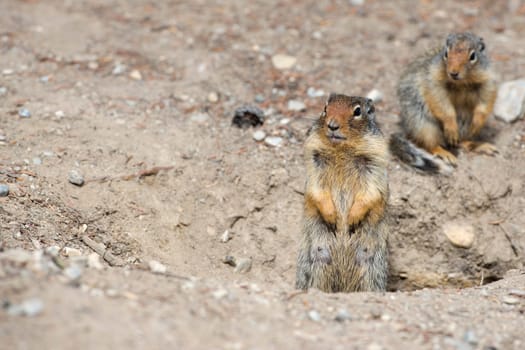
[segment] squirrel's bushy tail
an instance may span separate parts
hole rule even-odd
[[[451,172],[452,168],[444,162],[423,149],[418,147],[410,141],[401,133],[391,134],[389,144],[390,152],[397,157],[403,162],[413,167],[426,173],[433,174],[441,173],[442,174],[447,174]]]

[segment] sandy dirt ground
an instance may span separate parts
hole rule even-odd
[[[454,31],[472,30],[484,38],[500,82],[522,78],[525,65],[525,3],[521,1],[362,1],[261,1],[80,1],[8,0],[0,2],[0,185],[9,185],[9,195],[0,199],[0,347],[7,349],[294,349],[525,349],[525,185],[525,121],[506,124],[491,117],[483,135],[500,149],[496,157],[459,152],[459,167],[449,176],[426,176],[407,168],[394,159],[390,163],[390,279],[387,293],[326,294],[313,290],[303,294],[294,290],[295,263],[301,227],[304,169],[301,146],[308,128],[319,114],[329,91],[361,96],[379,88],[384,99],[376,105],[378,121],[386,137],[397,130],[399,107],[395,92],[400,71],[413,58]],[[231,125],[235,109],[246,104],[259,107],[267,115],[262,126],[243,130]],[[468,227],[475,235],[469,248],[454,247],[443,231],[452,224]],[[288,69],[277,69],[271,59],[280,54],[292,56],[297,62]],[[255,130],[277,138],[277,147],[253,138]],[[73,171],[84,177],[83,187],[69,182]],[[304,110],[290,109],[289,100],[304,103]],[[236,261],[237,268],[223,262],[227,259]]]

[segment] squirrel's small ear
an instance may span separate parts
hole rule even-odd
[[[485,48],[485,44],[483,38],[480,38],[479,43],[478,45],[479,49],[480,52],[484,51]]]
[[[445,47],[449,47],[454,36],[454,34],[449,34],[446,39],[445,42]]]
[[[333,93],[330,93],[328,98],[326,102],[326,105],[332,102],[336,99],[337,94],[332,92]]]
[[[371,114],[375,112],[375,106],[373,100],[369,98],[366,98],[366,107],[367,113]]]

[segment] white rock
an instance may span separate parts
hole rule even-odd
[[[232,237],[230,232],[228,231],[230,230],[225,230],[220,239],[221,242],[224,243],[228,242]]]
[[[325,93],[323,90],[319,89],[320,90],[313,88],[315,87],[309,87],[307,90],[307,94],[310,98],[314,98],[321,97],[325,95]]]
[[[96,253],[92,253],[88,255],[87,264],[88,262],[88,267],[93,268],[97,270],[102,270],[104,266],[103,265],[98,254]]]
[[[130,72],[129,77],[135,80],[142,80],[142,75],[139,70],[134,70]]]
[[[120,64],[122,63],[117,62],[114,67],[112,71],[112,74],[115,75],[119,75],[125,72],[127,68],[126,65]]]
[[[209,102],[213,103],[217,103],[219,100],[219,96],[217,92],[210,92],[207,98]]]
[[[314,310],[310,310],[308,313],[308,318],[313,321],[317,322],[321,321],[321,316],[318,311]]]
[[[288,110],[293,111],[302,111],[306,110],[306,106],[302,101],[294,100],[289,100],[287,106]]]
[[[525,80],[518,80],[506,82],[500,85],[497,98],[494,107],[494,113],[497,118],[509,123],[525,116]]]
[[[366,0],[349,0],[350,4],[354,6],[360,6],[364,5],[365,1]]]
[[[55,116],[59,118],[63,118],[65,115],[65,113],[61,110],[59,110],[55,112]]]
[[[67,257],[74,257],[81,256],[82,254],[82,252],[78,249],[70,247],[65,247],[63,250],[64,255]]]
[[[449,222],[443,225],[443,230],[446,236],[452,244],[458,247],[465,248],[470,248],[474,241],[475,236],[474,227],[469,224],[458,222]]]
[[[70,171],[68,175],[68,181],[72,184],[76,185],[77,186],[83,186],[84,182],[84,179],[81,173],[77,170],[74,169]]]
[[[60,247],[55,245],[51,246],[49,246],[45,248],[45,253],[49,255],[54,257],[58,256],[59,250],[60,252]]]
[[[258,130],[253,133],[253,138],[254,140],[259,142],[265,139],[266,135],[266,133],[262,130]]]
[[[229,294],[229,292],[225,289],[219,289],[212,292],[212,296],[216,299],[219,300],[224,298],[228,296]]]
[[[195,113],[191,115],[190,119],[193,123],[194,122],[201,124],[207,122],[210,118],[208,114],[206,113]]]
[[[167,267],[161,263],[157,261],[153,260],[152,259],[149,263],[149,267],[150,269],[153,273],[162,274],[166,273],[167,269]]]
[[[366,97],[370,99],[375,103],[378,103],[382,101],[383,99],[383,93],[375,88],[368,93]]]
[[[297,58],[296,57],[282,54],[279,54],[272,56],[271,60],[274,67],[281,70],[289,69],[293,67],[296,63],[297,62]]]
[[[81,277],[82,273],[82,268],[76,264],[72,264],[72,265],[66,268],[63,272],[66,277],[71,281],[76,281]]]
[[[502,300],[505,304],[512,305],[518,304],[521,301],[517,298],[512,296],[504,296],[502,299]]]
[[[10,305],[7,309],[7,313],[12,316],[28,316],[30,317],[35,316],[41,313],[43,309],[44,305],[40,299],[36,298],[32,298],[24,301],[23,303],[15,305]]]
[[[268,145],[273,147],[277,147],[281,145],[283,141],[284,140],[280,137],[274,136],[270,136],[265,138],[264,142]]]
[[[344,321],[352,320],[352,315],[345,309],[340,309],[337,313],[335,317],[335,321],[340,322],[346,322]]]
[[[91,70],[95,70],[99,68],[99,66],[97,62],[93,61],[88,63],[88,68]]]
[[[242,273],[246,273],[250,271],[252,266],[252,262],[251,258],[241,258],[237,260],[235,269],[234,270],[235,272]]]

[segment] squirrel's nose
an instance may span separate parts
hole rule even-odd
[[[340,126],[339,125],[336,121],[332,120],[331,119],[327,125],[328,127],[331,131],[335,131],[338,130]]]
[[[457,79],[458,79],[459,75],[459,72],[451,72],[448,74],[452,77],[450,78]]]

